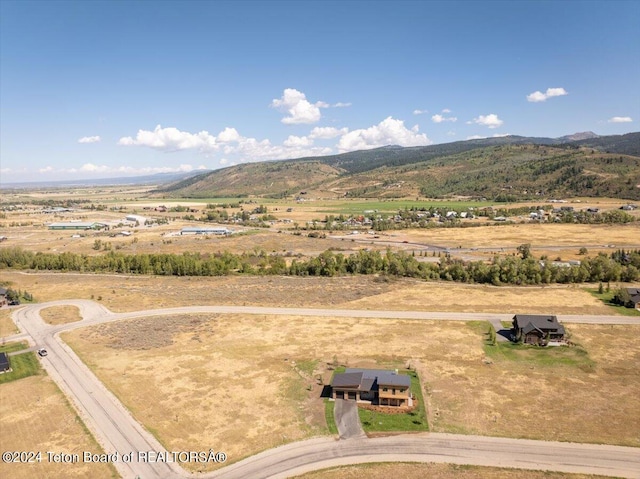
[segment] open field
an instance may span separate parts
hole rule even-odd
[[[52,306],[41,310],[40,315],[47,324],[57,325],[80,321],[82,318],[77,307],[73,306]]]
[[[7,308],[2,308],[0,311],[0,338],[17,333],[18,329],[11,318],[11,309]]]
[[[54,463],[49,461],[47,451],[54,453],[81,454],[85,451],[96,453],[103,452],[95,442],[73,410],[67,400],[49,377],[44,375],[39,375],[0,385],[0,416],[2,420],[2,434],[0,434],[0,451],[38,451],[42,453],[42,461],[38,463],[22,464],[0,462],[0,477],[16,479],[75,478],[113,478],[118,477],[114,469],[108,464],[79,462],[75,464]]]
[[[169,450],[213,448],[228,452],[231,462],[268,448],[316,434],[327,434],[324,402],[319,398],[321,387],[316,380],[320,374],[326,384],[332,374],[327,366],[335,361],[349,367],[415,367],[422,379],[432,431],[640,446],[640,418],[636,413],[640,406],[640,397],[632,393],[640,388],[640,351],[635,340],[640,327],[570,325],[571,340],[581,345],[585,354],[568,349],[556,351],[567,360],[549,361],[546,355],[538,360],[535,349],[526,350],[523,357],[487,355],[482,343],[488,324],[398,320],[256,316],[203,314],[130,320],[70,332],[63,337],[98,376]],[[155,402],[139,399],[156,396]]]
[[[300,479],[359,479],[363,477],[370,479],[386,479],[393,477],[408,479],[508,479],[595,479],[603,476],[520,470],[472,466],[464,466],[452,464],[441,464],[427,463],[423,464],[411,463],[382,463],[380,464],[364,464],[338,467],[309,473],[296,477]]]
[[[13,271],[3,271],[3,278],[17,288],[29,290],[39,302],[63,299],[96,299],[115,312],[136,311],[141,309],[193,305],[245,305],[295,307],[335,306],[340,308],[476,312],[503,312],[570,314],[616,314],[615,309],[607,306],[577,285],[556,285],[527,287],[475,285],[368,276],[351,276],[336,278],[310,277],[270,277],[248,276],[212,277],[181,277],[46,273],[24,273]]]

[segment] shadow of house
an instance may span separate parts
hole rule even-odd
[[[515,342],[521,342],[534,345],[545,346],[551,343],[561,343],[565,341],[566,337],[566,333],[564,328],[558,321],[556,315],[515,315],[513,318],[513,334]]]

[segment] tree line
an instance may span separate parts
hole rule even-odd
[[[609,255],[603,253],[582,259],[579,265],[557,264],[553,262],[537,260],[523,251],[521,256],[496,256],[490,262],[454,259],[447,255],[435,263],[418,261],[413,255],[403,252],[358,251],[350,256],[328,250],[310,259],[296,258],[289,262],[281,255],[271,255],[263,251],[238,254],[226,252],[211,254],[192,252],[177,254],[126,254],[112,251],[102,255],[89,255],[66,252],[58,254],[26,251],[18,247],[0,248],[0,269],[19,269],[23,270],[180,276],[218,276],[238,274],[312,276],[334,276],[360,274],[373,274],[424,279],[499,285],[504,284],[527,285],[559,283],[605,282],[631,282],[640,280],[640,250],[630,251],[619,250]]]

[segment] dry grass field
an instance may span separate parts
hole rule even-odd
[[[83,320],[77,307],[73,306],[51,306],[40,311],[40,315],[47,324],[54,325],[58,325]]]
[[[0,339],[13,334],[19,332],[15,324],[11,318],[11,310],[7,308],[5,309],[0,309]]]
[[[615,310],[606,306],[578,285],[558,285],[523,287],[476,285],[440,282],[427,282],[410,279],[392,279],[369,276],[351,276],[336,278],[310,277],[270,277],[248,276],[210,277],[175,277],[45,273],[25,273],[4,270],[3,279],[10,282],[14,288],[30,291],[39,303],[61,299],[95,299],[115,312],[120,312],[188,305],[248,305],[294,307],[334,307],[360,309],[374,309],[514,313],[595,314],[616,314]]]
[[[28,464],[0,463],[0,477],[13,479],[86,478],[90,477],[98,479],[119,477],[114,468],[109,465],[101,463],[90,464],[81,462],[74,464],[64,464],[50,462],[46,452],[72,454],[77,453],[81,457],[83,452],[102,453],[101,449],[79,419],[62,393],[48,376],[37,375],[0,385],[0,417],[2,418],[0,440],[0,451],[42,451],[42,462]]]
[[[309,473],[296,477],[300,479],[359,479],[363,477],[370,479],[387,479],[391,477],[407,479],[507,479],[595,479],[603,476],[520,470],[500,468],[465,466],[450,464],[441,464],[427,463],[423,464],[409,463],[383,463],[381,464],[367,464],[338,467]]]
[[[169,450],[216,448],[227,452],[232,461],[283,443],[326,432],[317,376],[321,375],[325,384],[330,380],[330,363],[366,367],[415,367],[423,378],[432,431],[640,446],[640,398],[632,392],[640,390],[640,352],[635,338],[640,331],[640,326],[569,326],[573,341],[586,348],[586,354],[578,347],[541,351],[533,349],[513,355],[492,354],[489,359],[482,346],[487,324],[447,322],[336,318],[280,317],[212,314],[146,318],[73,331],[63,337],[145,426],[155,433]],[[155,402],[139,399],[156,396]]]

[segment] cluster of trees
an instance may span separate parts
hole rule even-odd
[[[333,276],[353,274],[379,274],[404,277],[474,283],[532,285],[530,284],[636,281],[640,280],[640,251],[621,251],[610,255],[600,254],[595,257],[583,259],[580,265],[570,266],[537,260],[531,256],[524,244],[520,256],[495,257],[491,262],[474,261],[468,262],[446,256],[437,263],[421,262],[411,255],[403,252],[360,251],[350,255],[345,255],[328,250],[310,259],[294,259],[289,265],[281,255],[270,255],[262,251],[239,254],[225,253],[209,254],[192,253],[174,254],[138,254],[130,255],[111,251],[105,255],[90,256],[67,252],[59,254],[30,252],[17,248],[0,248],[0,269],[9,268],[39,270],[190,276],[214,276],[236,274],[258,274],[316,276]]]

